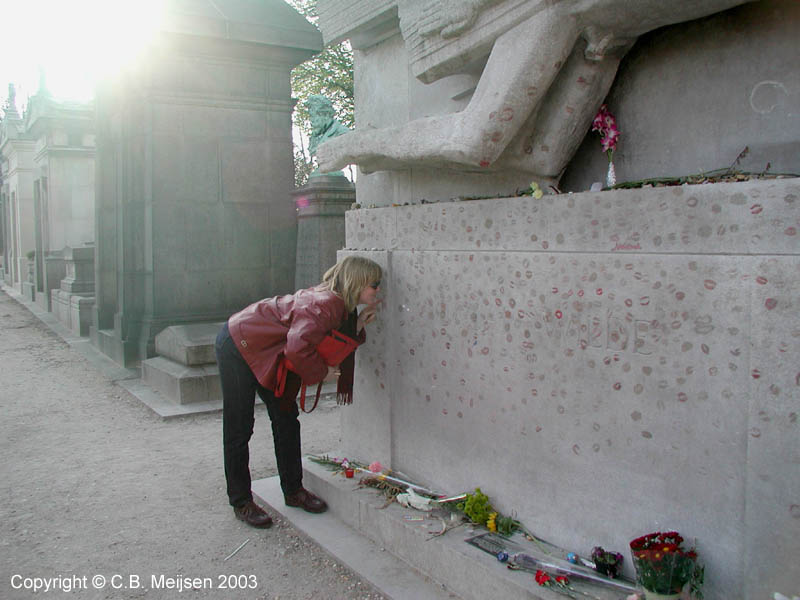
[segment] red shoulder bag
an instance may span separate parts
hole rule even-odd
[[[360,344],[356,341],[335,329],[319,343],[316,349],[328,366],[335,366],[341,364]],[[276,376],[275,397],[282,397],[285,391],[288,371],[297,372],[289,360],[282,356],[279,362]],[[306,384],[302,382],[300,390],[300,407],[303,412],[310,413],[316,408],[320,397],[323,382],[319,382],[314,403],[309,410],[305,410]]]

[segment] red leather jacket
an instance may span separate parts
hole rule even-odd
[[[344,300],[331,291],[312,288],[298,291],[294,294],[265,299],[252,304],[229,318],[228,325],[230,334],[241,354],[262,386],[274,392],[276,380],[276,372],[281,355],[285,355],[305,384],[312,385],[324,380],[329,368],[315,348],[331,330],[339,328],[346,315]],[[358,339],[361,344],[365,339],[365,333],[363,329]]]

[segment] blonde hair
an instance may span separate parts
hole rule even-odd
[[[323,279],[318,288],[330,290],[343,298],[347,312],[351,312],[356,308],[361,291],[367,286],[380,281],[382,276],[382,268],[375,262],[367,258],[358,256],[348,256],[332,267],[323,275]]]

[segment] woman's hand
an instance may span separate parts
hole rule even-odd
[[[361,332],[365,326],[375,320],[378,309],[378,304],[377,302],[374,304],[368,304],[360,313],[358,317],[357,324],[357,332]]]
[[[325,382],[336,382],[340,375],[340,370],[339,366],[328,366],[328,373],[323,380]]]

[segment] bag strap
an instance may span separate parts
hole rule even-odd
[[[300,394],[300,402],[299,402],[301,410],[306,413],[311,413],[317,406],[320,398],[323,382],[320,382],[317,388],[315,400],[313,406],[308,410],[305,409],[306,388],[307,388],[305,383],[302,384]]]
[[[285,357],[282,356],[278,362],[276,377],[276,381],[274,393],[276,397],[282,397],[284,392],[288,373],[288,369]]]

